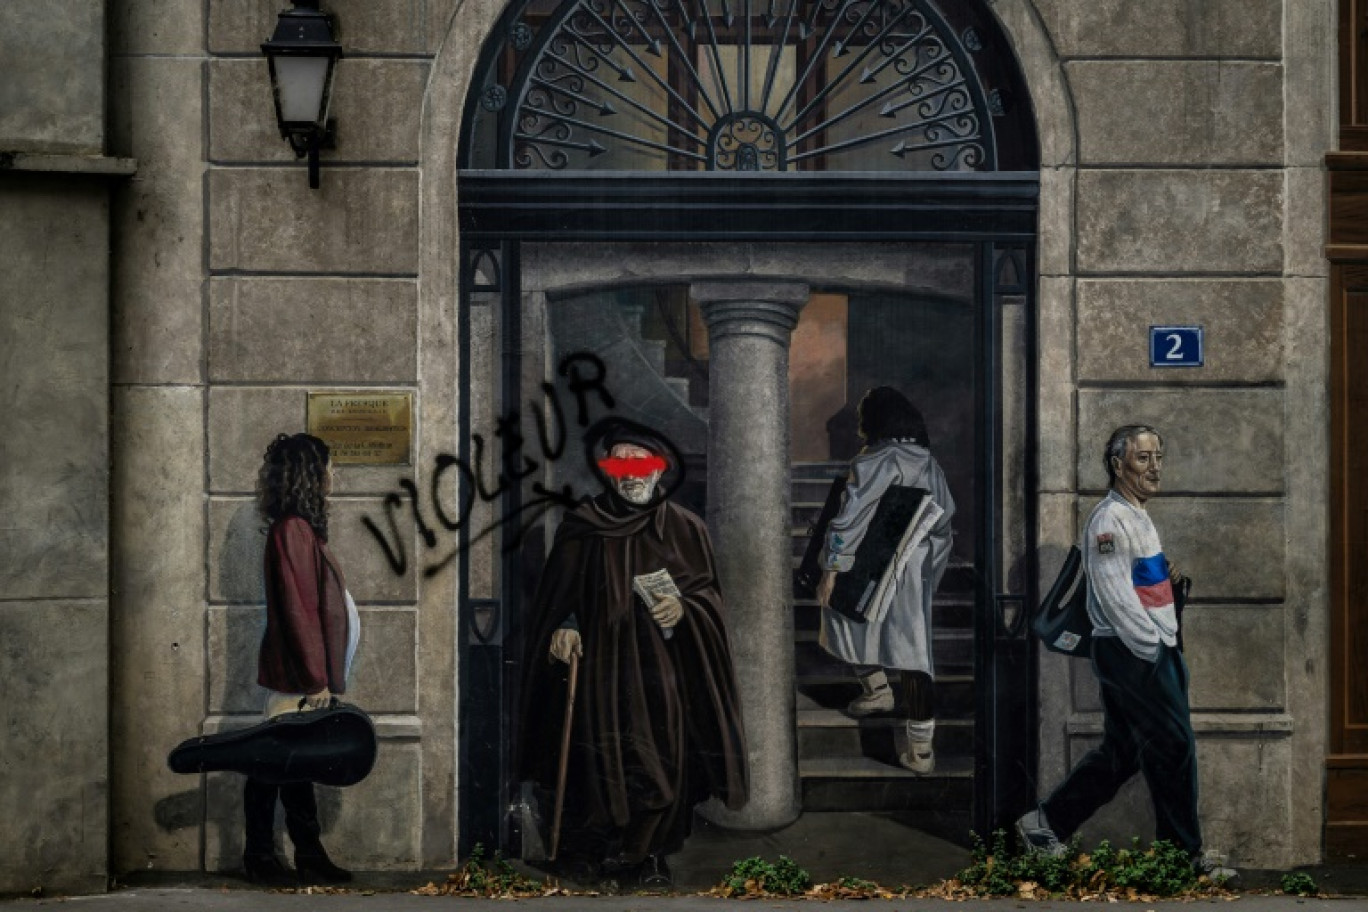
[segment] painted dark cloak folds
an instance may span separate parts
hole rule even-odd
[[[562,521],[539,584],[527,646],[519,766],[520,777],[554,789],[569,666],[548,659],[551,635],[573,615],[583,642],[561,842],[563,855],[640,857],[677,850],[689,832],[694,805],[714,795],[734,810],[744,805],[748,795],[745,736],[711,545],[702,520],[668,500],[644,509],[631,507],[607,492],[580,505]],[[632,577],[666,568],[682,593],[684,615],[668,641],[632,589]]]

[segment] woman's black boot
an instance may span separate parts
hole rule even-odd
[[[282,864],[274,854],[266,855],[255,855],[244,852],[243,861],[245,878],[248,882],[262,886],[277,887],[295,886],[298,882],[292,872]]]
[[[331,861],[321,844],[311,847],[307,852],[301,849],[297,850],[294,857],[297,879],[303,883],[317,883],[336,884],[349,882],[353,879],[351,872],[338,866]]]
[[[291,873],[279,860],[275,853],[274,842],[274,813],[278,788],[249,778],[244,787],[245,844],[243,857],[244,875],[249,882],[265,886],[281,887],[294,885],[295,881]]]
[[[352,878],[351,872],[334,864],[328,856],[321,842],[321,826],[318,818],[317,805],[312,783],[305,782],[281,786],[280,796],[286,812],[287,830],[295,847],[295,869],[298,880],[305,883],[318,882],[332,884],[349,882]]]

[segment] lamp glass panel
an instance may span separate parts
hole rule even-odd
[[[280,56],[274,60],[280,101],[282,119],[288,123],[309,123],[318,122],[322,116],[323,97],[330,61],[327,57]]]

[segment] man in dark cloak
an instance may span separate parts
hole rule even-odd
[[[636,878],[645,886],[670,885],[665,856],[679,850],[689,833],[695,805],[713,795],[733,810],[745,805],[748,795],[745,736],[712,549],[706,526],[698,516],[666,499],[658,487],[668,448],[650,434],[617,431],[604,437],[598,466],[609,482],[603,494],[585,500],[560,523],[537,590],[527,651],[520,747],[519,777],[555,789],[571,652],[581,656],[558,860],[590,873],[621,880]],[[666,570],[680,593],[653,600],[652,608],[633,590],[634,577]]]

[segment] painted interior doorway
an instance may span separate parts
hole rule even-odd
[[[788,411],[786,535],[792,573],[832,479],[843,475],[859,446],[852,409],[866,389],[887,384],[903,391],[921,410],[956,503],[954,550],[935,599],[936,771],[915,777],[895,761],[899,712],[860,720],[844,710],[859,689],[852,670],[818,645],[819,608],[810,595],[797,594],[788,607],[794,765],[803,812],[872,813],[905,829],[962,844],[971,830],[996,825],[1031,799],[1034,669],[1020,621],[1031,582],[1032,463],[1029,247],[958,243],[842,244],[519,244],[517,280],[472,298],[466,335],[470,427],[484,442],[499,439],[499,420],[515,412],[549,415],[559,407],[568,436],[610,414],[655,428],[670,440],[688,471],[673,499],[709,518],[709,424],[721,398],[755,396],[756,390],[719,388],[712,380],[709,331],[693,293],[702,280],[799,280],[808,291],[789,340],[784,391]],[[529,656],[530,607],[562,507],[537,492],[597,493],[598,481],[573,442],[503,498],[478,508],[523,519],[470,545],[465,572],[478,641],[469,646],[462,695],[467,825],[485,841],[534,858],[543,852],[549,805],[510,774],[517,753],[519,689]],[[571,383],[590,374],[610,393],[611,404],[591,395],[582,416]]]
[[[601,481],[576,438],[605,414],[651,426],[668,440],[684,475],[672,497],[706,518],[723,584],[749,746],[750,803],[734,817],[714,815],[735,828],[775,829],[816,808],[868,806],[962,840],[970,826],[985,835],[1020,813],[1034,796],[1034,655],[1025,638],[1025,595],[1034,589],[1034,315],[1038,147],[1030,98],[1009,40],[984,0],[512,0],[483,45],[463,114],[459,163],[462,381],[456,396],[464,437],[454,465],[489,467],[484,480],[467,478],[461,567],[460,806],[462,840],[535,855],[535,799],[516,782],[520,674],[539,659],[525,651],[527,616],[557,520]],[[912,778],[888,762],[894,725],[841,716],[852,680],[813,641],[816,604],[793,595],[793,566],[822,493],[851,457],[851,407],[867,384],[899,386],[923,409],[958,507],[951,558],[934,607],[941,763],[936,777]]]

